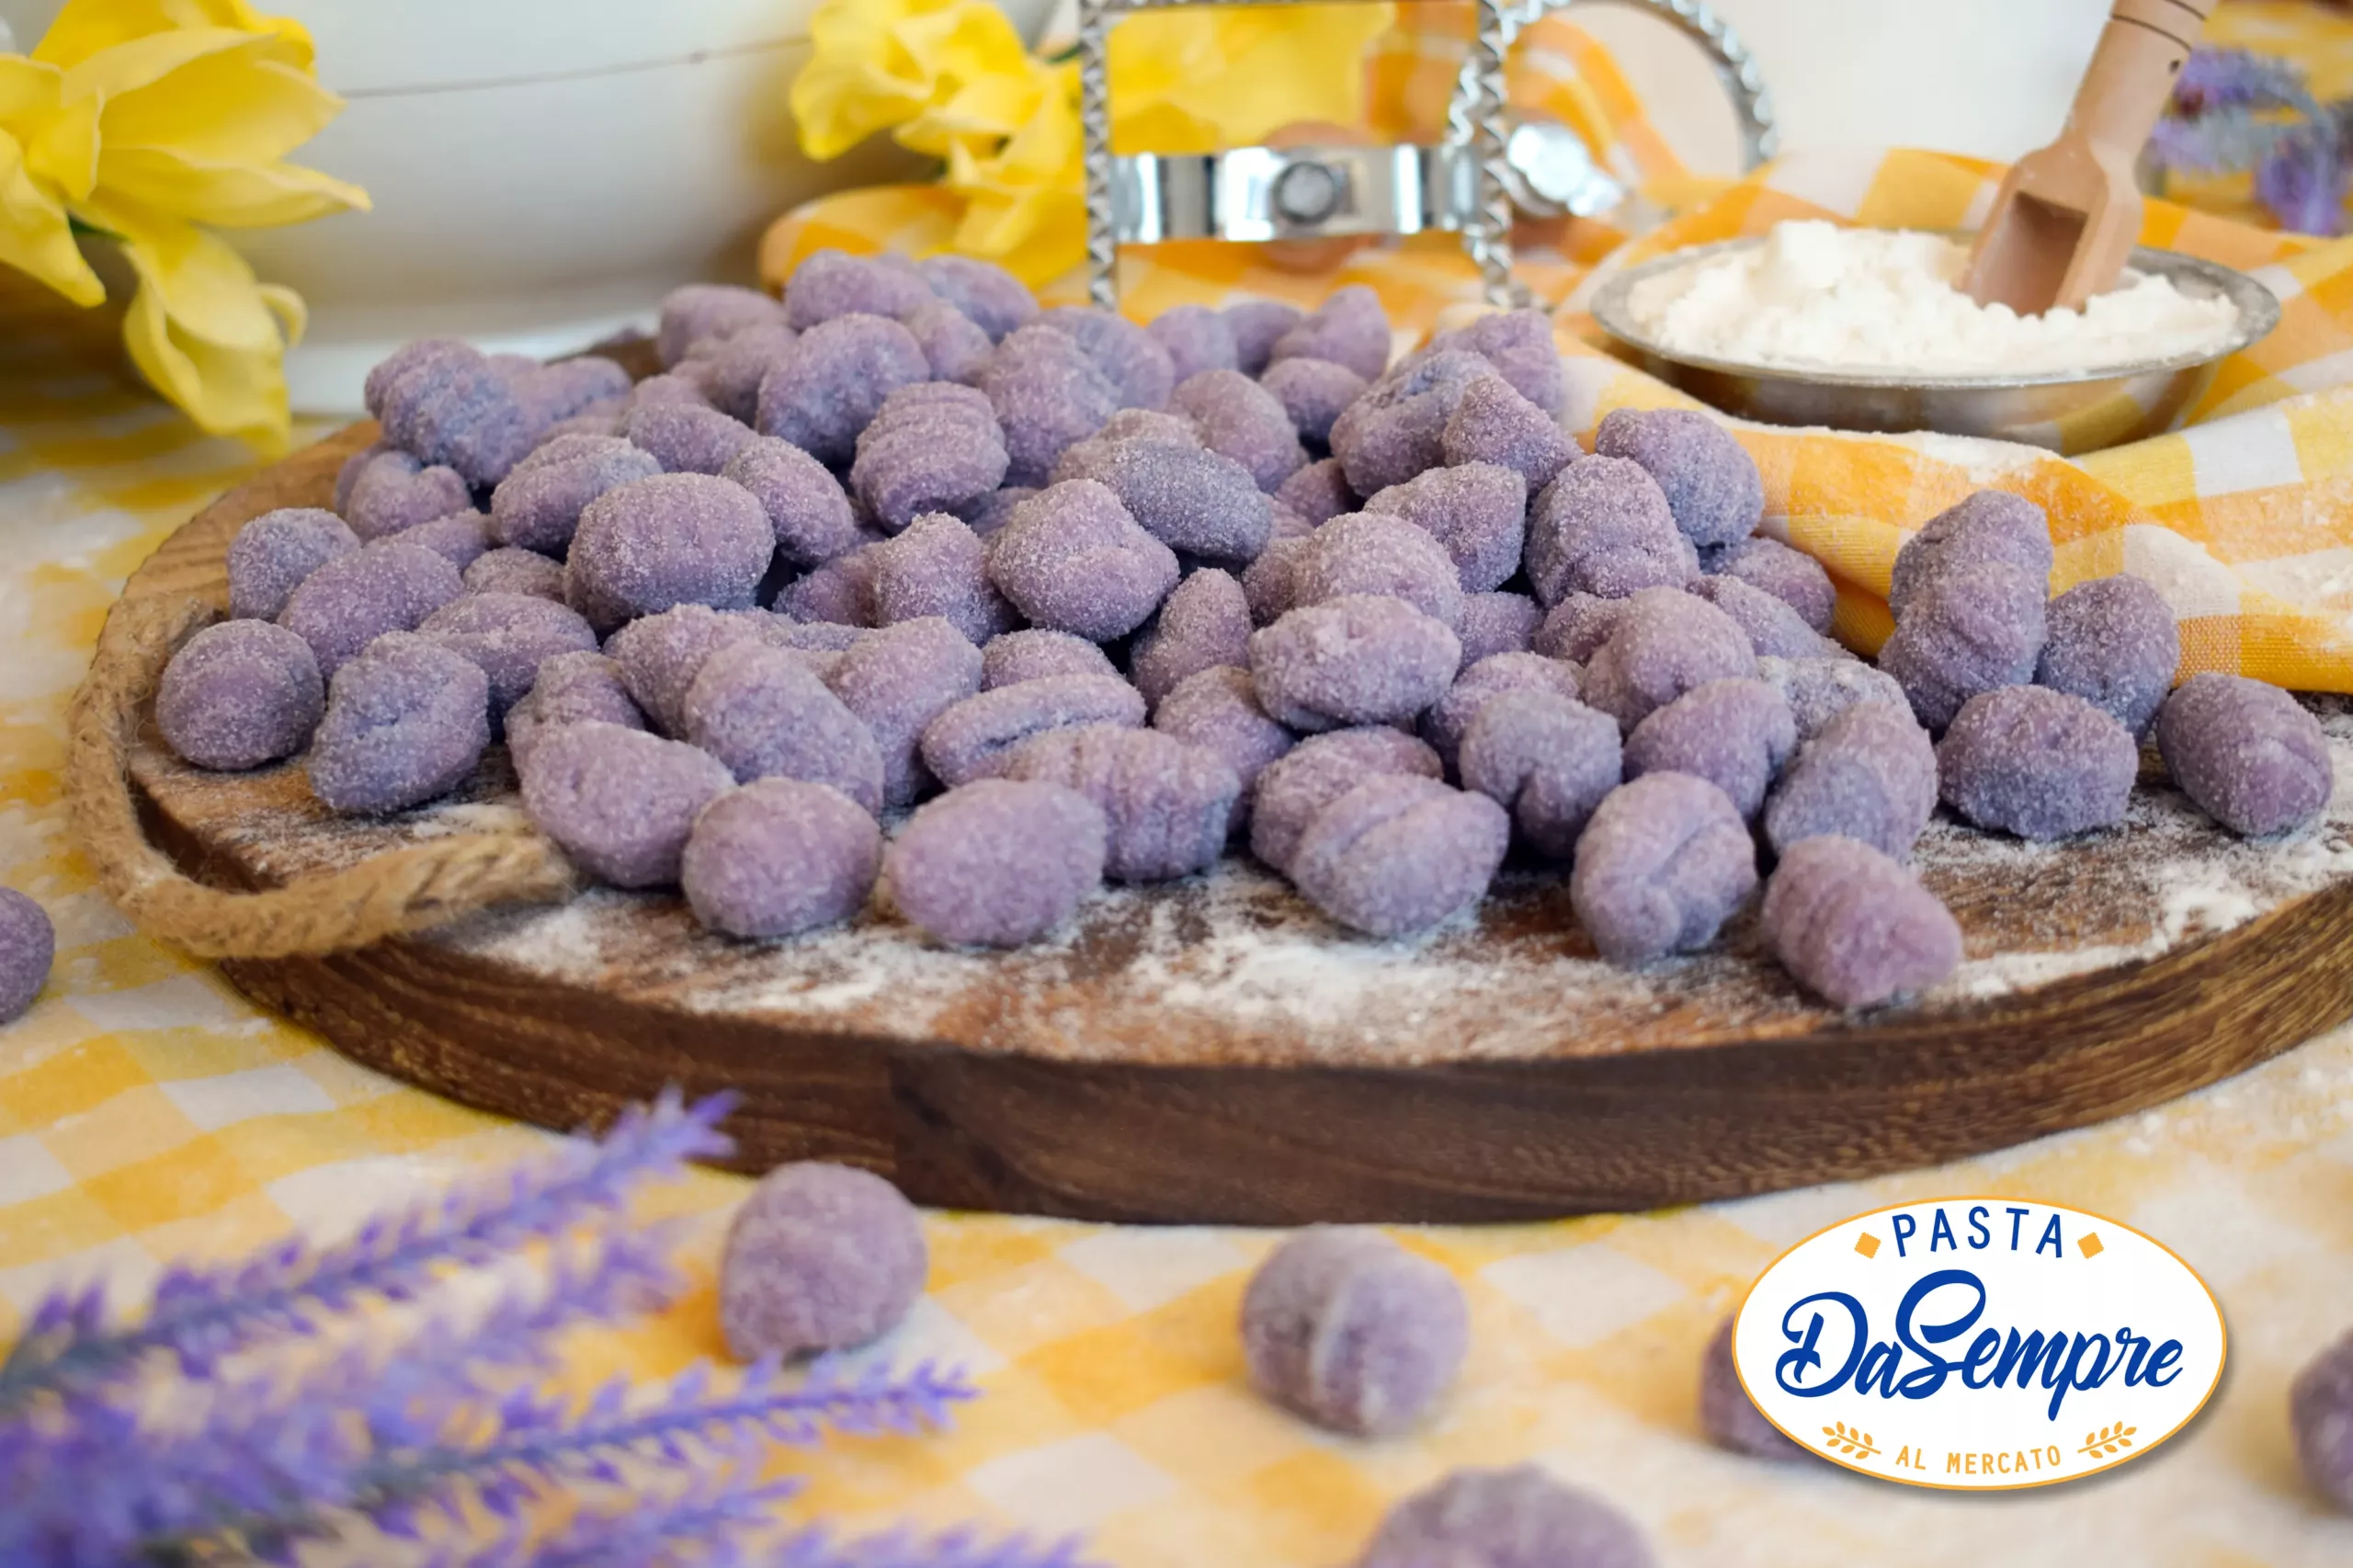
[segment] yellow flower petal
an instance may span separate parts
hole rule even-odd
[[[92,97],[102,103],[152,85],[207,56],[243,50],[266,51],[275,45],[268,37],[218,28],[201,28],[158,33],[120,42],[80,60],[66,69],[63,88],[65,101]]]
[[[1209,151],[1216,147],[1254,144],[1280,125],[1301,120],[1355,121],[1362,117],[1366,56],[1373,42],[1394,20],[1392,6],[1337,4],[1250,9],[1202,9],[1142,15],[1122,21],[1109,36],[1109,62],[1115,146],[1169,151]],[[1206,144],[1167,145],[1131,139],[1131,119],[1156,108],[1175,108],[1213,139]],[[1162,112],[1150,121],[1165,132],[1188,123]]]
[[[26,148],[27,167],[34,176],[51,183],[67,201],[87,198],[97,181],[99,147],[97,105],[89,99],[64,106],[38,122],[38,129]]]
[[[103,134],[108,146],[167,147],[199,159],[221,163],[265,164],[283,157],[319,132],[343,110],[344,101],[303,73],[272,57],[267,40],[255,40],[239,47],[193,59],[142,87],[113,91],[104,102]]]
[[[59,68],[18,55],[0,54],[0,126],[18,123],[33,116],[53,113],[61,100],[63,74]]]
[[[28,175],[22,150],[13,137],[0,131],[0,265],[28,274],[84,308],[102,302],[104,287],[81,253],[63,204]]]
[[[107,192],[195,222],[230,228],[273,227],[369,206],[365,191],[312,170],[282,163],[254,165],[219,164],[186,157],[174,151],[157,148],[117,148],[108,144],[98,160],[99,181]]]
[[[34,59],[61,66],[72,66],[108,48],[161,32],[196,28],[225,28],[273,35],[291,64],[307,69],[313,63],[313,42],[305,28],[290,18],[263,16],[244,0],[67,0],[33,52]]]
[[[74,216],[119,239],[145,286],[160,293],[165,312],[183,329],[223,347],[252,350],[281,348],[283,336],[258,290],[257,281],[245,260],[224,242],[173,214],[112,197],[102,190],[97,199],[75,206]]]
[[[810,17],[812,56],[794,79],[789,97],[805,154],[821,161],[840,155],[872,133],[904,122],[929,102],[932,85],[892,39],[892,26],[915,11],[916,0],[827,0]]]
[[[258,287],[244,259],[219,239],[176,219],[119,203],[85,212],[87,220],[116,235],[141,283],[125,319],[125,336],[131,357],[146,379],[205,430],[282,447],[290,423],[281,361],[288,338],[279,323],[286,307],[286,291]]]

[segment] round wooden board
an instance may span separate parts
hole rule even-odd
[[[746,1096],[733,1122],[746,1169],[812,1156],[873,1166],[925,1204],[1143,1221],[1479,1221],[1677,1204],[1893,1171],[1970,1154],[2149,1106],[2234,1074],[2353,1015],[2353,790],[2340,789],[2327,822],[2281,845],[2240,844],[2150,777],[2125,827],[2060,846],[2033,846],[1938,823],[1919,846],[1920,870],[1966,928],[1969,959],[1956,979],[1916,1004],[1849,1017],[1813,1006],[1762,953],[1747,915],[1711,952],[1631,974],[1599,963],[1572,918],[1558,874],[1511,871],[1474,918],[1410,945],[1354,940],[1239,857],[1189,883],[1099,894],[1063,939],[1004,956],[940,949],[883,913],[793,944],[738,944],[698,931],[675,896],[597,892],[559,909],[506,912],[342,957],[223,964],[247,994],[315,1028],[355,1060],[469,1103],[559,1128],[597,1120],[670,1083]],[[381,822],[332,818],[311,798],[298,766],[226,777],[184,768],[149,737],[132,766],[153,832],[200,876],[232,885],[265,885],[515,812],[502,751],[450,801]],[[189,592],[224,600],[223,550],[239,524],[270,506],[325,504],[338,463],[374,434],[360,426],[293,458],[199,515],[131,578],[126,597]],[[2353,714],[2322,705],[2343,778],[2353,768]]]

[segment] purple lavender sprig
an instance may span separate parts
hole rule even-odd
[[[989,1538],[966,1529],[926,1538],[906,1531],[844,1542],[823,1531],[813,1530],[791,1539],[779,1552],[767,1558],[765,1568],[1089,1568],[1075,1540],[1042,1545],[1022,1538]]]
[[[723,1468],[660,1494],[630,1494],[614,1507],[585,1508],[554,1532],[538,1532],[520,1523],[492,1538],[442,1548],[428,1560],[427,1568],[733,1568],[747,1562],[750,1541],[774,1528],[773,1510],[801,1489],[796,1481],[759,1482],[756,1465],[740,1464]]]
[[[176,1265],[158,1282],[150,1312],[136,1324],[108,1328],[101,1293],[94,1288],[58,1291],[37,1305],[25,1334],[0,1362],[0,1417],[23,1407],[38,1393],[131,1376],[156,1357],[169,1357],[187,1376],[206,1377],[222,1357],[263,1338],[308,1335],[319,1320],[368,1301],[408,1301],[448,1267],[484,1263],[520,1243],[551,1237],[594,1213],[616,1211],[633,1190],[694,1159],[723,1155],[733,1144],[714,1125],[735,1103],[733,1095],[713,1096],[688,1108],[668,1090],[650,1108],[631,1108],[601,1142],[570,1147],[487,1181],[460,1183],[444,1196],[371,1221],[343,1244],[317,1249],[294,1237],[233,1267]]]

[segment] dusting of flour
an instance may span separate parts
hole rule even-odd
[[[1642,281],[1628,294],[1627,308],[1640,330],[1666,352],[1733,363],[1855,372],[1928,375],[2036,374],[2076,371],[2208,352],[2228,340],[2239,321],[2229,299],[2193,297],[2167,278],[2127,270],[2114,290],[2088,300],[2085,309],[2022,317],[2003,305],[1981,306],[1956,287],[1968,249],[1941,234],[1842,227],[1821,220],[1777,223],[1761,244],[1691,262]]]

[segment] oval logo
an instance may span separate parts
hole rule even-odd
[[[2198,1275],[2168,1249],[2125,1224],[2072,1209],[2011,1199],[1949,1198],[1893,1206],[1846,1221],[1797,1244],[1764,1271],[1742,1304],[1733,1335],[1734,1364],[1751,1399],[1768,1418],[1803,1448],[1854,1471],[1916,1485],[1966,1491],[2042,1486],[2095,1474],[2144,1454],[2185,1426],[2211,1396],[2222,1372],[2227,1335],[2217,1303]]]

